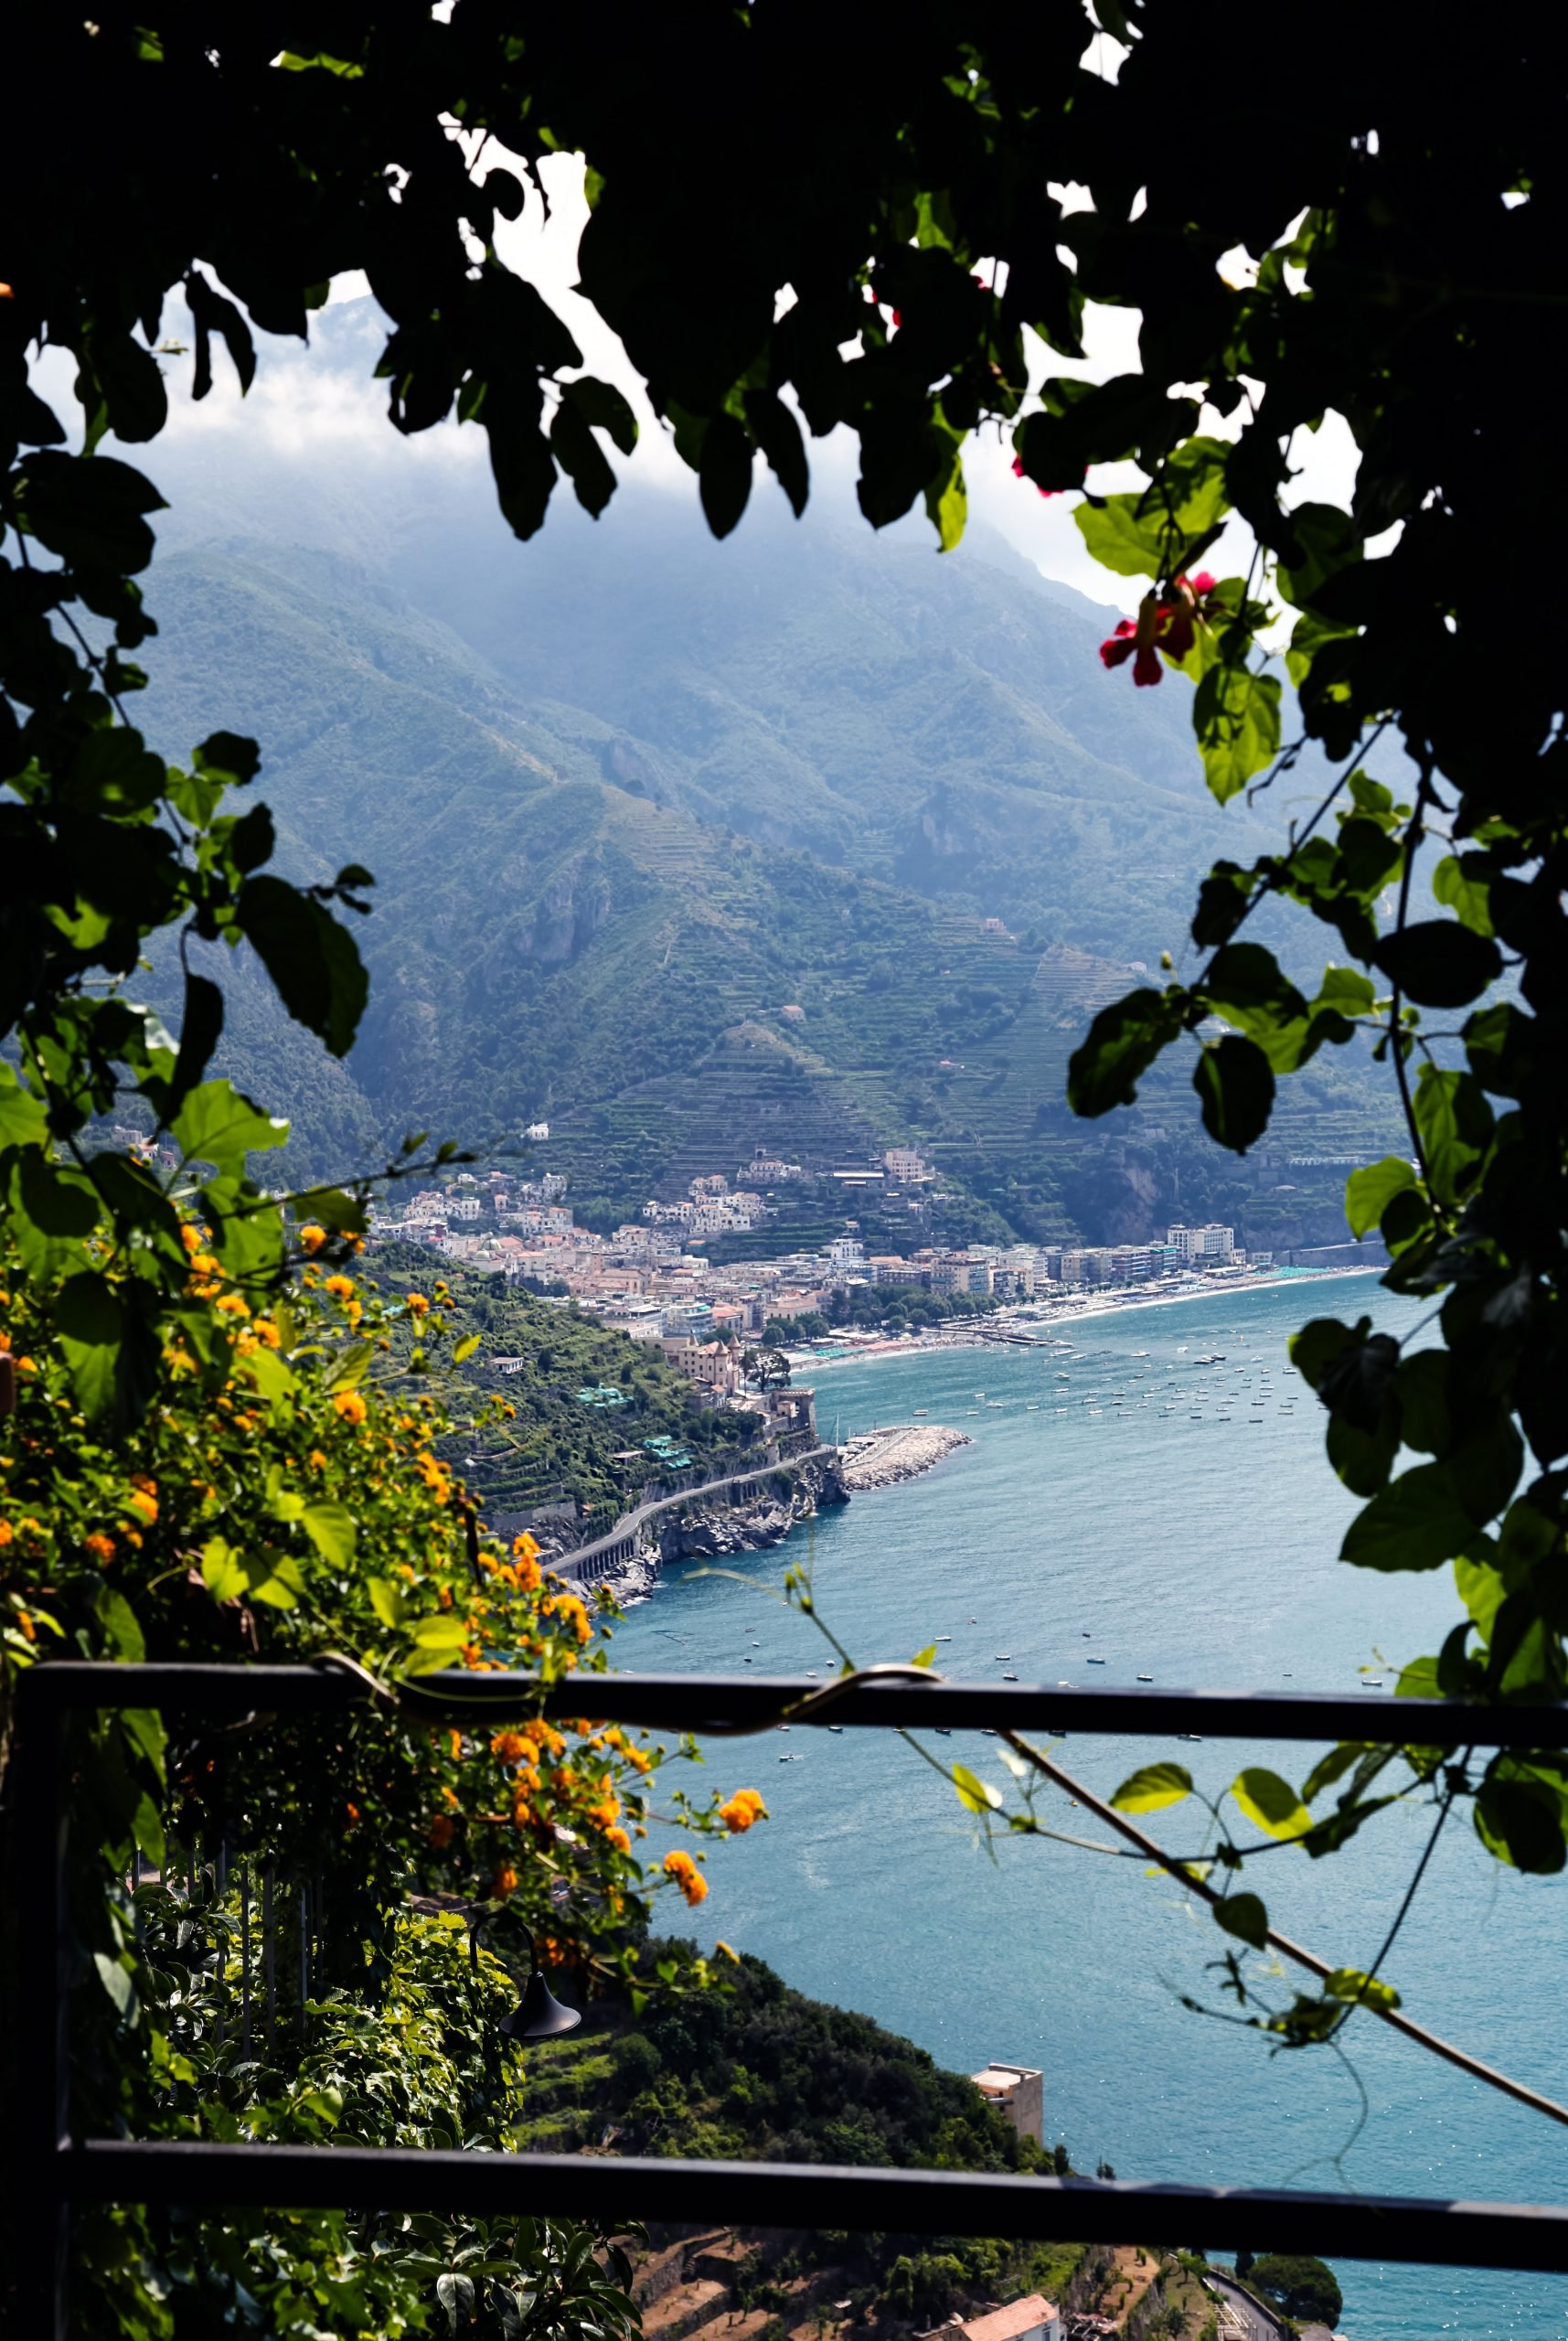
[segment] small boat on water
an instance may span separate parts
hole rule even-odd
[[[827,1729],[837,1736],[841,1736],[845,1727],[841,1726],[834,1725],[828,1725]]]
[[[1138,1682],[1150,1684],[1155,1679],[1151,1674],[1140,1673],[1136,1677]]]
[[[1107,1662],[1104,1658],[1093,1655],[1088,1655],[1085,1663],[1104,1665]]]
[[[1013,1683],[1019,1682],[1019,1678],[1017,1673],[1008,1673],[1003,1675],[1001,1679],[1005,1682]]]
[[[1132,1353],[1136,1359],[1147,1359],[1150,1353],[1146,1351],[1139,1351]]]
[[[1192,1744],[1202,1744],[1200,1736],[1189,1733],[1176,1734],[1178,1740]]]
[[[935,1731],[937,1736],[947,1737],[952,1737],[951,1727],[934,1726]]]
[[[933,1638],[936,1643],[950,1643],[954,1638],[950,1635],[939,1635]]]
[[[912,1410],[912,1416],[916,1418],[921,1418],[925,1416],[928,1413],[927,1409],[920,1408]]]

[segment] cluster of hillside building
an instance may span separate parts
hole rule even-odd
[[[770,1320],[842,1312],[842,1299],[860,1289],[914,1288],[932,1295],[1012,1302],[1064,1299],[1083,1287],[1140,1284],[1171,1276],[1230,1268],[1246,1262],[1226,1225],[1170,1226],[1162,1240],[1138,1245],[920,1245],[903,1253],[869,1253],[853,1221],[818,1249],[720,1265],[706,1258],[703,1247],[711,1238],[756,1227],[769,1210],[761,1188],[709,1173],[692,1180],[686,1198],[647,1203],[639,1218],[603,1235],[577,1225],[559,1173],[522,1181],[501,1171],[468,1172],[415,1193],[400,1212],[378,1214],[376,1238],[413,1241],[482,1272],[499,1273],[541,1292],[570,1295],[609,1325],[659,1342],[694,1381],[722,1394],[739,1379],[735,1347],[757,1342]],[[894,1149],[881,1172],[903,1183],[931,1175],[913,1150]],[[736,1176],[775,1182],[799,1168],[760,1157]]]

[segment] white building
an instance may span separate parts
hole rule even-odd
[[[952,2329],[962,2341],[1062,2341],[1063,2328],[1060,2310],[1037,2293],[1001,2308],[957,2324]]]
[[[832,1267],[840,1269],[859,1268],[864,1267],[866,1256],[864,1244],[859,1237],[846,1235],[832,1239],[827,1247],[827,1258]]]
[[[1031,2137],[1038,2143],[1043,2143],[1043,2084],[1041,2069],[995,2061],[972,2077],[975,2086],[1001,2112],[1019,2135]]]
[[[549,1137],[549,1124],[546,1121],[532,1123],[526,1127],[523,1133],[525,1140],[531,1142],[547,1142]]]
[[[1214,1264],[1229,1261],[1234,1247],[1234,1230],[1214,1223],[1200,1227],[1172,1225],[1168,1232],[1167,1245],[1179,1249],[1187,1261]]]

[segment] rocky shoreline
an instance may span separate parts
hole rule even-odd
[[[874,1431],[848,1442],[844,1450],[841,1471],[844,1487],[852,1493],[891,1485],[920,1475],[956,1449],[972,1443],[969,1435],[945,1426],[923,1424]]]

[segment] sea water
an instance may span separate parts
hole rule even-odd
[[[1337,1547],[1355,1507],[1325,1462],[1321,1410],[1285,1357],[1286,1336],[1310,1315],[1360,1315],[1403,1334],[1421,1313],[1367,1278],[1339,1278],[1142,1308],[1046,1329],[1038,1345],[915,1352],[829,1366],[813,1375],[826,1436],[924,1415],[974,1441],[919,1480],[858,1496],[729,1575],[677,1565],[617,1632],[613,1662],[633,1669],[832,1673],[837,1660],[815,1625],[779,1598],[786,1568],[808,1564],[821,1616],[858,1663],[908,1658],[940,1636],[936,1662],[954,1678],[1176,1687],[1340,1692],[1384,1705],[1403,1661],[1436,1648],[1458,1613],[1449,1573],[1386,1577],[1340,1565]],[[712,1851],[701,1909],[661,1902],[660,1922],[752,1951],[805,1994],[869,2015],[960,2071],[998,2059],[1043,2068],[1048,2143],[1063,2138],[1079,2170],[1108,2161],[1121,2177],[1541,2202],[1563,2200],[1563,2132],[1361,2015],[1335,2050],[1282,2052],[1235,2021],[1213,1963],[1230,1945],[1202,1908],[1143,1863],[1015,1836],[987,1846],[944,1780],[891,1733],[798,1728],[709,1747],[691,1790],[759,1788],[773,1817]],[[1448,1823],[1385,1972],[1414,2019],[1554,2097],[1568,2095],[1558,1980],[1567,1910],[1562,1880],[1520,1877],[1488,1857],[1464,1816]],[[1245,1872],[1282,1931],[1340,1964],[1370,1966],[1433,1825],[1430,1805],[1393,1806],[1332,1859],[1272,1851]],[[1339,2261],[1350,2341],[1561,2334],[1568,2281]],[[1199,1746],[1074,1736],[1059,1745],[1064,1766],[1104,1795],[1137,1764],[1176,1758],[1218,1799],[1243,1763],[1267,1763],[1300,1784],[1318,1749],[1211,1740]],[[1014,1793],[991,1738],[957,1732],[924,1745]],[[1204,1816],[1189,1802],[1148,1822],[1168,1847],[1199,1853]],[[1069,1833],[1109,1842],[1092,1814],[1048,1790],[1040,1818]],[[1288,2004],[1296,1977],[1247,1952],[1245,1967],[1270,2005]]]

